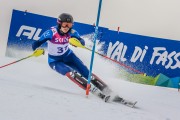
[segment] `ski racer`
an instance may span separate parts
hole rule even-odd
[[[84,64],[75,54],[69,47],[69,39],[71,38],[79,40],[79,42],[83,45],[85,45],[85,41],[80,36],[78,32],[72,28],[74,23],[73,16],[67,13],[63,13],[61,14],[60,14],[57,20],[57,26],[52,27],[48,30],[43,33],[39,40],[34,42],[32,45],[32,49],[35,50],[39,47],[46,42],[48,43],[48,62],[50,67],[54,70],[62,75],[66,76],[81,87],[81,88],[86,89],[88,76],[89,75],[89,71],[88,69]],[[92,74],[92,78],[91,83],[96,86],[96,87],[102,91],[108,86],[102,81],[96,75]]]

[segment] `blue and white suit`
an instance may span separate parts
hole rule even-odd
[[[80,36],[77,31],[76,31],[72,29],[66,34],[62,34],[59,30],[57,26],[55,26],[43,33],[39,40],[33,43],[32,46],[33,50],[37,49],[40,46],[44,43],[47,42],[48,44],[48,62],[51,68],[55,70],[59,73],[63,75],[65,75],[70,72],[74,70],[79,72],[81,75],[87,79],[88,79],[89,70],[87,68],[83,63],[73,52],[69,47],[69,38],[74,37],[78,39],[84,46],[85,42]]]

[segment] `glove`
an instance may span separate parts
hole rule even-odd
[[[80,40],[74,37],[72,38],[70,38],[69,41],[70,45],[75,46],[73,47],[78,47],[82,46],[82,44]],[[83,43],[84,43],[84,42],[83,41]]]
[[[36,58],[37,57],[41,55],[44,55],[45,54],[45,50],[43,49],[36,49],[33,54]]]
[[[75,39],[75,40],[80,42],[84,47],[85,45],[85,40],[80,37],[78,38],[75,36],[71,36],[70,40],[71,39]],[[71,42],[69,43],[73,46],[71,43]]]

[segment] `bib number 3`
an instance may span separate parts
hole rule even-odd
[[[61,53],[66,52],[68,46],[64,47],[57,47],[58,50],[57,53]]]

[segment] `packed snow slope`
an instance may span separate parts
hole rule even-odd
[[[97,55],[95,57],[93,72],[105,81],[116,93],[125,98],[131,100],[137,100],[138,102],[135,108],[131,108],[120,104],[114,103],[106,103],[90,93],[89,98],[85,98],[85,91],[80,88],[75,84],[65,77],[57,73],[50,68],[47,63],[47,55],[42,56],[30,58],[26,60],[20,62],[0,69],[0,120],[86,120],[154,120],[179,120],[180,100],[180,94],[175,89],[171,89],[146,85],[131,83],[121,79],[118,74],[121,71],[112,63],[111,63]],[[72,48],[77,55],[82,59],[85,64],[89,67],[89,62],[91,55],[90,51],[85,50],[80,48]],[[0,59],[0,66],[8,63],[18,59],[4,57]]]

